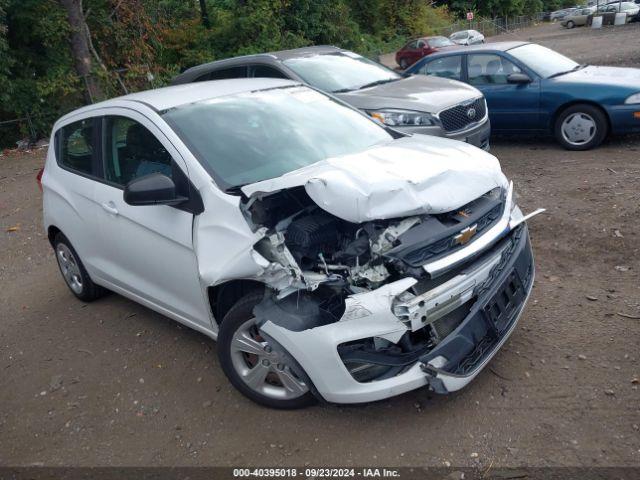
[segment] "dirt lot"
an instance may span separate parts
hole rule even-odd
[[[45,152],[2,155],[0,161],[0,465],[377,465],[532,466],[640,466],[640,242],[640,138],[616,138],[593,152],[565,152],[548,139],[495,139],[492,150],[514,182],[524,212],[543,206],[549,211],[530,223],[537,268],[537,279],[532,298],[513,336],[484,372],[465,390],[443,398],[421,390],[379,403],[346,407],[324,405],[291,412],[265,410],[244,399],[229,385],[218,366],[214,342],[115,294],[89,305],[77,301],[64,285],[41,227],[41,198],[34,179]],[[590,42],[587,30],[576,30],[552,41],[572,42],[584,31],[580,44]]]

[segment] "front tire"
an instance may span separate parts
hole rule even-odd
[[[555,122],[554,129],[554,133],[557,140],[565,149],[578,151],[587,150],[594,148],[601,144],[606,137],[608,132],[608,122],[605,113],[597,107],[587,104],[577,104],[569,107],[562,111],[558,116]]]
[[[309,388],[308,381],[294,372],[300,368],[296,365],[292,368],[290,357],[282,354],[261,336],[256,325],[256,320],[253,315],[253,309],[264,297],[263,292],[252,292],[240,299],[225,316],[221,324],[218,337],[218,356],[222,368],[231,383],[245,396],[258,404],[277,409],[297,409],[313,405],[316,401]]]
[[[106,291],[105,289],[93,283],[80,258],[68,239],[61,232],[55,236],[53,244],[54,250],[60,271],[66,284],[73,294],[79,299],[85,302],[90,302],[103,296]]]
[[[404,70],[408,68],[409,66],[408,61],[404,58],[400,60],[399,65],[402,70]]]
[[[568,21],[566,25],[567,28],[569,29],[573,29],[575,27],[575,23],[572,21]]]

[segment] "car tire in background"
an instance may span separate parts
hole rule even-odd
[[[262,337],[255,324],[253,309],[264,297],[263,291],[254,291],[241,298],[226,314],[220,326],[217,349],[221,367],[231,383],[244,395],[255,402],[268,407],[282,409],[297,409],[309,406],[317,402],[309,387],[310,381],[293,371],[302,371],[297,363],[292,370],[291,364],[295,362],[290,356],[282,354],[272,347],[267,340]]]
[[[600,145],[607,135],[608,131],[608,123],[606,115],[600,108],[587,104],[575,104],[561,111],[557,116],[554,126],[554,134],[556,139],[565,149],[578,151],[591,149]]]
[[[574,28],[575,27],[575,23],[572,21],[568,21],[566,25],[567,28],[570,29]]]
[[[99,298],[106,293],[105,289],[93,283],[77,253],[65,235],[59,232],[55,237],[53,243],[54,251],[59,268],[65,282],[73,294],[79,299],[85,302],[90,302]]]
[[[410,66],[407,60],[403,58],[403,59],[400,60],[399,65],[402,70],[404,70],[408,68]]]

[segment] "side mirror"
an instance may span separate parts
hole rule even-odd
[[[165,175],[160,173],[152,173],[130,181],[125,187],[123,197],[124,201],[128,204],[134,206],[157,205],[177,205],[186,202],[188,198],[176,195],[176,186],[172,179]]]
[[[526,84],[531,83],[532,80],[527,74],[523,73],[510,73],[507,78],[507,82],[511,84]]]

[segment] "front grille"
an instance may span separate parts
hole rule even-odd
[[[447,132],[454,132],[465,129],[465,128],[474,123],[481,121],[486,116],[486,103],[484,98],[482,97],[470,103],[458,105],[443,111],[439,115],[441,121],[444,129]]]
[[[457,231],[452,234],[445,237],[436,242],[408,252],[404,258],[405,261],[412,266],[420,266],[437,257],[445,256],[443,254],[451,254],[465,245],[457,243],[455,239],[461,232]],[[500,202],[492,208],[489,212],[474,220],[476,227],[476,237],[478,237],[496,223],[499,219],[503,210],[504,204]]]

